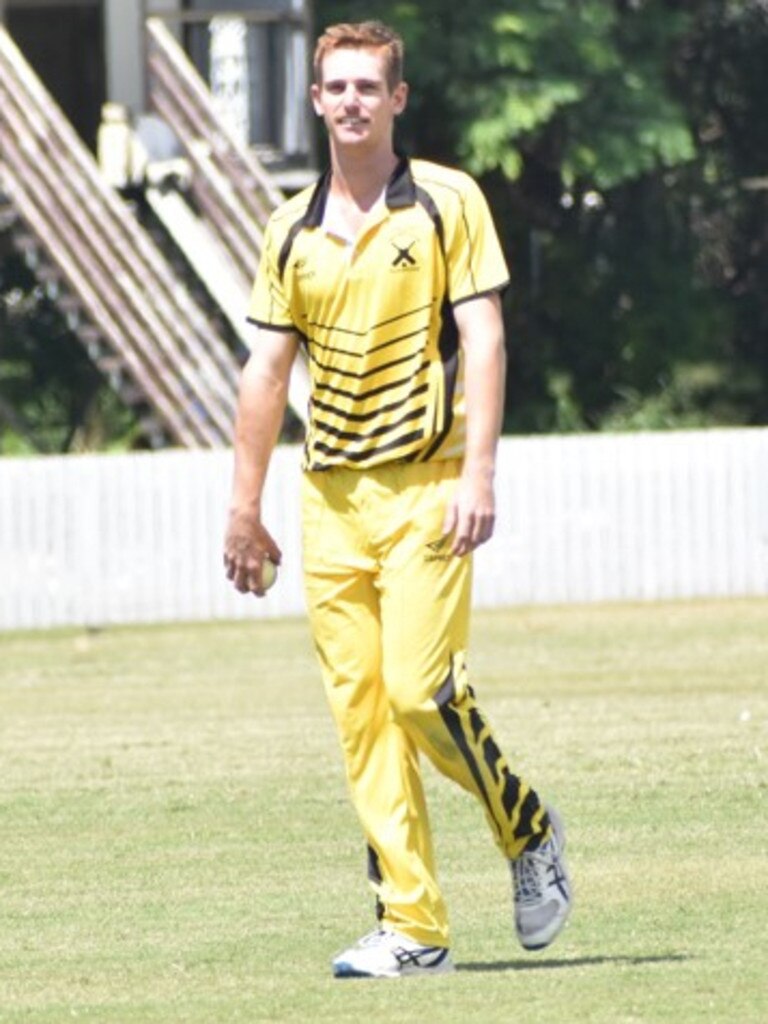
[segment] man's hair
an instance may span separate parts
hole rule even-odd
[[[329,26],[319,38],[316,45],[313,62],[315,82],[322,85],[322,61],[328,53],[341,49],[374,49],[384,51],[386,80],[390,92],[402,81],[404,49],[402,38],[393,30],[378,20],[371,20],[358,23],[341,23]]]

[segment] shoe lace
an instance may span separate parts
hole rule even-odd
[[[514,888],[514,900],[517,905],[535,904],[541,901],[543,894],[543,870],[546,866],[545,860],[536,852],[527,852],[512,863],[512,869]]]

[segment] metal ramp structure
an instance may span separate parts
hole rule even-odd
[[[14,241],[96,363],[125,402],[149,409],[144,428],[155,444],[169,443],[191,448],[217,448],[231,443],[239,368],[234,355],[121,197],[103,182],[95,161],[4,29],[0,25],[0,191],[5,196],[6,216],[12,211],[18,218],[11,228]]]
[[[191,192],[205,218],[225,244],[245,288],[250,288],[261,248],[264,228],[271,211],[285,198],[251,151],[238,140],[217,115],[210,91],[180,45],[160,19],[151,17],[147,22],[149,104],[172,130],[179,141],[191,166]]]
[[[5,30],[0,24],[0,229],[10,230],[14,244],[124,404],[141,409],[143,431],[155,447],[171,444],[192,448],[216,448],[231,444],[240,364],[229,345],[129,205],[104,179],[96,162]],[[242,342],[249,345],[245,313],[268,215],[284,196],[253,154],[236,140],[217,117],[210,92],[175,39],[158,19],[150,19],[147,25],[150,103],[182,145],[190,170],[191,204],[182,193],[147,182],[145,193],[149,205]],[[296,359],[288,399],[298,418],[305,422],[309,391],[308,373],[303,359]]]
[[[159,17],[147,20],[148,83],[149,105],[176,136],[190,167],[189,188],[194,210],[182,192],[149,186],[145,193],[148,201],[244,344],[250,343],[244,315],[262,247],[264,229],[272,211],[286,197],[250,149],[239,141],[217,114],[211,92],[176,39]],[[304,358],[296,358],[290,382],[289,403],[300,420],[305,421],[310,385]]]

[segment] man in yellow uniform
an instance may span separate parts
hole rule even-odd
[[[235,438],[235,476],[225,555],[227,574],[239,591],[263,595],[263,560],[280,561],[281,553],[260,517],[261,497],[270,457],[282,421],[291,366],[301,345],[309,363],[311,394],[304,460],[302,515],[305,584],[311,626],[330,705],[338,728],[351,793],[368,845],[369,877],[376,893],[379,927],[332,961],[336,977],[387,977],[452,970],[446,909],[438,884],[419,764],[420,754],[480,800],[498,847],[511,864],[517,934],[525,949],[543,949],[560,933],[570,910],[571,891],[563,857],[563,825],[526,782],[511,771],[468,684],[466,665],[471,583],[471,551],[491,537],[494,524],[494,466],[503,408],[505,353],[500,298],[509,276],[487,205],[476,183],[463,172],[398,156],[393,147],[393,122],[406,106],[407,87],[402,78],[402,41],[380,22],[332,26],[317,42],[312,100],[329,133],[331,168],[317,183],[284,203],[270,219],[249,313],[259,332],[243,373]]]

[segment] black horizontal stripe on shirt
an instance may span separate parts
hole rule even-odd
[[[337,374],[343,377],[359,380],[364,380],[375,375],[412,360],[418,357],[421,353],[420,349],[400,358],[370,369],[361,373],[345,370],[341,368],[332,366],[322,363],[310,349],[310,357],[312,361],[319,369],[329,373]]]
[[[317,341],[314,337],[310,336],[310,344],[325,353],[332,355],[339,355],[356,359],[360,359],[364,357],[366,353],[349,350],[323,344]]]
[[[308,322],[308,328],[314,328],[322,330],[341,333],[361,337],[366,336],[379,329],[406,318],[431,309],[436,300],[434,298],[430,303],[406,311],[395,315],[361,330],[355,330],[351,328],[347,328],[334,324],[330,325],[319,321],[314,321]]]
[[[350,452],[347,448],[335,448],[320,442],[315,442],[311,445],[311,449],[315,449],[324,455],[337,456],[344,462],[360,463],[408,446],[418,441],[423,440],[424,434],[423,430],[417,430],[391,441],[385,445],[377,446],[371,450]],[[312,468],[324,469],[328,468],[324,463]]]
[[[413,331],[395,337],[372,347],[363,352],[354,352],[331,345],[320,342],[315,337],[310,338],[311,343],[315,345],[325,353],[353,357],[358,359],[370,356],[386,348],[414,337],[421,335],[426,335],[429,329],[429,324],[426,324]]]
[[[395,422],[384,424],[366,433],[360,433],[341,430],[316,418],[313,425],[316,431],[324,433],[339,440],[363,442],[387,435],[406,424],[423,418],[427,411],[426,406],[421,406],[407,413]]]
[[[347,328],[336,325],[328,325],[318,321],[307,321],[307,330],[313,329],[325,331],[357,337],[365,337],[369,332],[369,330],[355,330],[351,328]]]
[[[426,335],[429,329],[429,324],[425,324],[417,329],[408,333],[400,335],[385,342],[373,346],[368,350],[368,354],[371,355],[400,342],[414,337],[420,335]]]
[[[429,311],[435,303],[436,299],[434,297],[431,302],[422,306],[407,311],[388,318],[374,325],[370,330],[377,330],[382,327],[389,325],[405,318],[422,312]]]
[[[349,398],[361,403],[371,398],[376,397],[403,385],[412,382],[431,365],[425,360],[415,373],[361,393],[350,392],[325,382],[316,384],[316,392],[324,391],[345,398]]]
[[[428,391],[429,383],[424,383],[407,394],[402,400],[381,406],[369,413],[354,413],[341,410],[314,397],[312,404],[313,409],[319,409],[327,413],[341,417],[348,421],[361,422],[369,421],[383,414],[397,410],[407,401],[416,397]]]

